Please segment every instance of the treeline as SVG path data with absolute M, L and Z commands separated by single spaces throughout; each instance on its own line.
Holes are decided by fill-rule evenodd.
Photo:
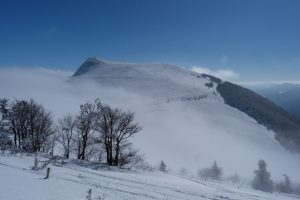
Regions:
M 52 114 L 44 109 L 43 107 L 32 100 L 28 101 L 22 100 L 16 100 L 10 104 L 7 99 L 0 99 L 0 105 L 1 119 L 0 123 L 1 139 L 1 147 L 4 148 L 12 145 L 16 148 L 21 149 L 28 152 L 47 151 L 49 146 L 49 140 L 50 136 L 54 134 L 54 128 L 52 118 Z
M 48 111 L 41 105 L 32 100 L 15 100 L 11 102 L 7 99 L 0 99 L 0 148 L 27 152 L 31 153 L 40 152 L 46 152 L 53 155 L 55 145 L 62 148 L 62 156 L 66 158 L 75 158 L 81 160 L 94 160 L 113 166 L 132 166 L 142 161 L 142 156 L 132 147 L 132 143 L 129 140 L 132 136 L 141 131 L 142 127 L 135 121 L 135 114 L 132 112 L 126 112 L 118 108 L 113 108 L 108 105 L 102 104 L 100 100 L 96 99 L 93 103 L 86 103 L 81 105 L 77 115 L 66 115 L 55 124 L 52 113 Z
M 252 188 L 258 190 L 260 190 L 266 192 L 271 192 L 276 191 L 282 193 L 291 193 L 300 194 L 300 186 L 295 184 L 292 184 L 291 180 L 289 176 L 285 174 L 283 174 L 283 180 L 279 182 L 274 182 L 271 178 L 271 174 L 267 169 L 267 163 L 263 160 L 262 159 L 258 161 L 258 169 L 254 170 L 254 177 L 250 184 L 251 184 Z M 222 180 L 223 178 L 223 172 L 222 168 L 218 165 L 216 161 L 215 161 L 212 166 L 207 168 L 201 169 L 199 169 L 198 173 L 198 177 L 205 180 L 207 179 L 218 180 Z M 241 181 L 240 177 L 236 174 L 235 174 L 225 179 L 234 183 L 240 183 Z
M 271 178 L 271 174 L 267 170 L 267 164 L 264 160 L 260 159 L 258 163 L 258 169 L 254 171 L 255 175 L 254 179 L 252 182 L 252 187 L 255 189 L 267 192 L 271 192 L 276 191 L 283 193 L 298 193 L 299 188 L 297 187 L 293 187 L 290 179 L 288 175 L 284 174 L 283 173 L 284 180 L 280 182 L 274 182 Z

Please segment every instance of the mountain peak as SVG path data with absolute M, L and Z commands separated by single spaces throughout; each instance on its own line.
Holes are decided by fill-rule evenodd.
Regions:
M 84 62 L 91 62 L 98 63 L 102 62 L 102 59 L 98 57 L 91 57 L 87 58 L 88 59 Z
M 107 69 L 114 71 L 114 70 L 118 70 L 122 68 L 128 68 L 135 69 L 136 67 L 141 68 L 139 67 L 144 67 L 148 68 L 148 67 L 152 68 L 155 67 L 155 68 L 164 66 L 164 67 L 168 66 L 172 66 L 168 64 L 164 64 L 144 63 L 136 63 L 126 62 L 114 61 L 98 58 L 100 57 L 89 57 L 80 65 L 79 69 L 75 72 L 73 76 L 78 76 L 86 74 L 91 72 L 97 69 L 98 73 L 100 71 L 103 73 L 104 72 L 100 70 L 106 70 Z M 97 68 L 102 68 L 100 69 Z
M 78 76 L 83 74 L 89 71 L 94 68 L 95 68 L 95 66 L 105 63 L 105 61 L 97 57 L 89 57 L 91 58 L 87 58 L 86 60 L 79 68 L 74 74 L 73 76 Z

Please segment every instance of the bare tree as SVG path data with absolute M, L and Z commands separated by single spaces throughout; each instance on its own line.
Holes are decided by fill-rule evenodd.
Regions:
M 105 146 L 104 147 L 106 152 L 106 160 L 108 165 L 113 165 L 113 142 L 115 133 L 114 132 L 114 125 L 116 124 L 117 120 L 117 113 L 108 106 L 104 106 L 99 110 L 97 124 L 97 130 L 99 131 L 100 135 L 100 144 Z
M 124 153 L 124 149 L 127 147 L 131 146 L 131 143 L 128 143 L 127 140 L 129 138 L 133 135 L 138 132 L 142 129 L 139 125 L 138 123 L 134 122 L 134 113 L 132 112 L 120 112 L 119 122 L 117 126 L 115 138 L 115 152 L 114 165 L 117 166 L 119 165 L 120 157 L 123 156 L 123 160 L 126 157 Z M 134 154 L 138 154 L 133 152 L 135 151 L 128 151 L 130 152 L 127 157 L 131 156 Z M 126 149 L 130 149 L 132 148 L 128 148 Z
M 73 145 L 75 128 L 76 124 L 75 118 L 69 114 L 70 115 L 67 115 L 61 119 L 59 120 L 58 131 L 59 134 L 57 138 L 59 143 L 63 146 L 64 150 L 64 157 L 68 159 L 70 157 L 70 153 Z
M 10 106 L 7 116 L 8 124 L 10 132 L 14 135 L 14 143 L 18 148 L 23 149 L 30 152 L 45 151 L 45 146 L 48 142 L 49 136 L 53 134 L 53 127 L 52 114 L 44 109 L 44 107 L 38 104 L 32 99 L 30 101 L 22 100 L 15 100 Z
M 45 151 L 46 146 L 45 146 L 49 141 L 49 137 L 54 133 L 53 126 L 52 114 L 44 109 L 45 108 L 40 105 L 36 103 L 31 99 L 29 102 L 29 106 L 30 110 L 29 115 L 29 142 L 31 143 L 29 147 L 29 150 L 34 152 L 41 151 Z M 51 141 L 50 144 L 51 146 Z
M 7 149 L 8 147 L 12 145 L 12 143 L 9 137 L 8 128 L 8 124 L 7 120 L 8 114 L 8 99 L 3 98 L 5 99 L 0 99 L 0 149 L 3 150 Z
M 9 124 L 11 132 L 13 133 L 14 139 L 14 145 L 19 148 L 23 148 L 23 144 L 25 143 L 25 139 L 27 138 L 28 134 L 27 135 L 29 128 L 29 105 L 27 101 L 23 100 L 17 100 L 11 104 L 10 107 L 10 111 L 8 115 Z
M 9 100 L 5 98 L 1 99 L 0 100 L 0 114 L 1 112 L 0 119 L 0 130 L 4 130 L 7 126 L 7 123 L 5 123 L 7 119 L 9 111 L 9 106 L 8 102 Z
M 102 106 L 98 114 L 98 118 L 96 126 L 98 131 L 100 134 L 100 143 L 104 145 L 106 153 L 107 164 L 110 165 L 119 166 L 126 160 L 126 156 L 133 156 L 133 152 L 125 154 L 126 150 L 130 149 L 131 145 L 127 140 L 135 134 L 139 132 L 142 128 L 134 120 L 134 113 L 130 112 L 124 112 L 118 108 L 114 109 L 109 106 Z
M 91 153 L 86 152 L 88 151 L 88 147 L 92 142 L 93 144 L 92 136 L 94 132 L 95 128 L 95 123 L 97 115 L 97 110 L 99 110 L 101 106 L 101 103 L 99 99 L 95 99 L 95 103 L 86 103 L 80 106 L 80 110 L 79 114 L 76 118 L 76 127 L 78 135 L 77 138 L 77 158 L 82 160 L 86 160 L 86 155 Z
M 120 153 L 118 164 L 119 167 L 124 167 L 130 169 L 134 167 L 138 167 L 144 163 L 144 159 L 143 155 L 139 154 L 139 151 L 135 149 L 132 148 L 132 144 L 128 142 L 120 148 L 122 151 Z

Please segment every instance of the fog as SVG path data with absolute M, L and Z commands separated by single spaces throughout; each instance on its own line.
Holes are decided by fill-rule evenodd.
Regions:
M 187 169 L 190 175 L 195 175 L 198 169 L 209 166 L 215 161 L 223 168 L 226 177 L 235 173 L 250 180 L 253 176 L 253 172 L 257 167 L 258 159 L 265 159 L 268 165 L 273 179 L 277 180 L 281 179 L 283 173 L 288 174 L 293 181 L 300 182 L 299 168 L 300 164 L 300 158 L 298 154 L 288 153 L 274 138 L 274 133 L 259 125 L 252 119 L 237 110 L 226 105 L 220 101 L 213 101 L 206 99 L 199 101 L 173 101 L 169 102 L 160 98 L 151 98 L 117 87 L 102 86 L 90 80 L 71 81 L 72 72 L 58 71 L 41 68 L 18 68 L 10 69 L 0 69 L 0 98 L 19 99 L 27 99 L 32 98 L 43 105 L 54 114 L 56 120 L 67 113 L 76 114 L 79 109 L 79 105 L 88 101 L 92 102 L 96 97 L 100 98 L 103 103 L 126 110 L 130 110 L 136 112 L 136 120 L 143 126 L 143 130 L 133 138 L 134 146 L 144 153 L 147 161 L 153 165 L 163 159 L 171 171 L 176 172 L 183 167 Z

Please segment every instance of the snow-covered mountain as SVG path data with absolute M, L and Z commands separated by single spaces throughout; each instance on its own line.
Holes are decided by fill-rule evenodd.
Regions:
M 98 86 L 99 96 L 104 102 L 135 111 L 138 119 L 144 127 L 142 133 L 135 138 L 135 145 L 144 152 L 152 163 L 159 160 L 164 160 L 176 170 L 181 167 L 186 167 L 194 171 L 216 160 L 221 164 L 228 173 L 240 172 L 250 177 L 257 160 L 264 157 L 278 177 L 285 171 L 292 171 L 299 163 L 298 155 L 290 154 L 278 141 L 278 137 L 277 129 L 273 129 L 273 123 L 267 123 L 274 116 L 284 120 L 289 117 L 289 113 L 282 113 L 280 108 L 271 106 L 267 100 L 255 94 L 249 94 L 247 90 L 236 85 L 228 86 L 229 82 L 223 82 L 219 79 L 208 75 L 195 73 L 187 69 L 167 64 L 148 64 L 126 63 L 107 61 L 95 58 L 88 58 L 80 67 L 70 80 L 74 84 L 83 83 L 87 81 L 95 82 Z M 253 99 L 262 109 L 258 109 L 248 101 Z M 228 88 L 233 88 L 229 96 L 235 97 L 234 101 L 228 97 Z M 258 114 L 253 115 L 249 110 Z M 248 104 L 243 106 L 243 101 Z
M 298 171 L 300 164 L 299 154 L 293 154 L 279 143 L 277 135 L 282 135 L 282 129 L 275 129 L 277 123 L 276 119 L 286 124 L 284 120 L 288 122 L 287 126 L 293 126 L 298 127 L 297 122 L 281 109 L 254 93 L 238 86 L 208 75 L 196 73 L 184 68 L 166 64 L 146 64 L 126 63 L 107 61 L 95 58 L 89 58 L 71 77 L 60 73 L 42 69 L 15 70 L 6 70 L 5 73 L 0 73 L 0 85 L 2 96 L 10 98 L 33 98 L 55 114 L 54 118 L 58 118 L 68 113 L 77 113 L 80 104 L 99 97 L 103 103 L 126 110 L 130 110 L 136 112 L 136 120 L 143 126 L 143 130 L 133 138 L 134 146 L 139 149 L 149 163 L 154 164 L 164 160 L 170 170 L 177 171 L 183 167 L 187 169 L 190 174 L 196 174 L 199 168 L 210 166 L 215 160 L 223 168 L 225 176 L 236 173 L 251 180 L 259 159 L 265 159 L 274 179 L 281 179 L 283 173 L 290 175 L 294 181 L 300 181 L 300 175 Z
M 215 88 L 216 84 L 212 83 L 208 77 L 204 78 L 200 75 L 189 70 L 172 65 L 166 64 L 148 64 L 126 63 L 115 62 L 107 61 L 95 58 L 90 58 L 85 61 L 75 73 L 72 79 L 84 79 L 95 80 L 103 86 L 116 87 L 125 89 L 137 94 L 157 99 L 158 98 L 163 100 L 181 98 L 186 98 L 196 96 L 207 95 L 211 99 L 221 99 L 216 97 Z

